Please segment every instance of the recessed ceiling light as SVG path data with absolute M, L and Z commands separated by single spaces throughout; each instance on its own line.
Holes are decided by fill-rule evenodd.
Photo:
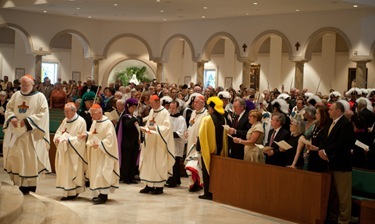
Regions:
M 89 16 L 87 17 L 90 19 L 93 17 Z
M 247 13 L 244 15 L 248 15 L 247 16 L 251 14 Z
M 359 6 L 357 5 L 353 5 L 354 8 L 357 8 Z
M 207 8 L 209 8 L 205 6 L 205 7 L 202 8 L 206 10 Z
M 301 9 L 296 9 L 296 12 L 299 12 L 300 10 Z
M 156 2 L 160 2 L 160 0 L 156 0 Z
M 258 5 L 258 3 L 256 2 L 254 2 L 253 5 Z
M 75 9 L 80 10 L 80 8 L 78 7 Z
M 164 13 L 164 10 L 160 10 L 160 13 Z
M 167 19 L 163 19 L 163 21 L 167 21 Z
M 203 16 L 200 18 L 204 19 L 207 17 Z
M 43 13 L 47 13 L 46 9 L 45 11 L 44 9 Z
M 116 3 L 112 4 L 116 7 L 119 5 Z

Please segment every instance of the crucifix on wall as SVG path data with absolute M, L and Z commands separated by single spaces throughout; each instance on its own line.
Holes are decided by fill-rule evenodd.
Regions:
M 299 42 L 298 41 L 295 45 L 297 51 L 298 51 L 300 46 Z
M 246 43 L 245 45 L 244 43 L 242 47 L 244 52 L 246 52 L 247 47 Z

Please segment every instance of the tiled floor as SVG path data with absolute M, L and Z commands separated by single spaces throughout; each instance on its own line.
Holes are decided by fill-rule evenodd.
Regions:
M 197 199 L 202 192 L 190 193 L 187 188 L 188 182 L 186 178 L 182 178 L 182 184 L 180 187 L 171 189 L 165 187 L 163 195 L 150 195 L 140 194 L 139 190 L 143 188 L 142 184 L 129 185 L 121 184 L 119 189 L 113 194 L 109 195 L 109 200 L 106 204 L 100 205 L 93 205 L 91 201 L 92 195 L 90 191 L 83 193 L 75 201 L 59 201 L 62 195 L 60 190 L 55 188 L 55 174 L 47 174 L 40 178 L 39 184 L 36 194 L 50 199 L 55 200 L 76 212 L 83 222 L 88 224 L 103 223 L 113 224 L 120 223 L 139 223 L 144 224 L 153 223 L 178 223 L 195 224 L 202 223 L 209 224 L 232 223 L 230 224 L 241 223 L 291 223 L 286 221 L 230 206 L 212 201 Z M 0 181 L 4 182 L 11 183 L 7 174 L 2 169 L 3 159 L 0 157 Z M 61 219 L 63 215 L 56 215 L 56 219 Z M 49 223 L 54 223 L 52 219 Z

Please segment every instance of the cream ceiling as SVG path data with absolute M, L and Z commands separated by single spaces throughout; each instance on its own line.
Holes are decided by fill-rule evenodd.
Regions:
M 340 10 L 356 10 L 366 8 L 375 9 L 375 0 L 0 0 L 0 7 L 9 9 L 30 11 L 40 13 L 69 16 L 94 19 L 116 21 L 135 21 L 152 22 L 197 20 L 252 16 L 301 13 Z M 358 5 L 355 9 L 354 5 Z

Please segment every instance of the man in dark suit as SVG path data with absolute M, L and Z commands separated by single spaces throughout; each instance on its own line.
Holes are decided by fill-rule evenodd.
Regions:
M 89 77 L 86 82 L 86 86 L 83 86 L 81 90 L 81 97 L 87 92 L 91 91 L 95 93 L 96 94 L 98 87 L 94 85 L 93 86 L 93 82 Z
M 330 172 L 332 176 L 331 188 L 327 216 L 327 221 L 334 223 L 349 223 L 351 215 L 351 197 L 352 175 L 351 149 L 353 146 L 355 141 L 353 124 L 343 116 L 345 110 L 343 104 L 340 102 L 334 102 L 329 109 L 329 114 L 333 121 L 326 133 L 326 140 L 324 143 L 324 148 L 319 151 L 319 156 L 328 162 Z M 338 210 L 340 214 L 336 214 Z
M 285 151 L 281 151 L 276 143 L 283 140 L 286 141 L 290 138 L 290 134 L 289 130 L 285 129 L 283 126 L 285 123 L 285 119 L 286 121 L 285 115 L 281 113 L 276 112 L 272 114 L 271 120 L 271 124 L 272 128 L 269 132 L 268 136 L 268 140 L 265 149 L 264 147 L 264 152 L 266 156 L 266 164 L 286 167 L 286 156 Z
M 373 112 L 368 109 L 367 108 L 367 101 L 364 99 L 360 99 L 358 102 L 358 107 L 357 109 L 360 116 L 364 118 L 366 127 L 369 128 L 371 128 L 373 125 L 375 121 L 375 116 Z
M 233 137 L 242 138 L 240 139 L 246 140 L 246 135 L 251 126 L 248 119 L 248 114 L 245 107 L 246 103 L 244 99 L 240 98 L 236 98 L 233 104 L 233 108 L 235 115 L 235 116 L 231 125 L 231 127 L 228 131 L 229 134 Z M 242 144 L 236 144 L 234 143 L 232 138 L 228 137 L 229 152 L 229 156 L 232 158 L 243 160 L 244 158 L 244 145 Z

